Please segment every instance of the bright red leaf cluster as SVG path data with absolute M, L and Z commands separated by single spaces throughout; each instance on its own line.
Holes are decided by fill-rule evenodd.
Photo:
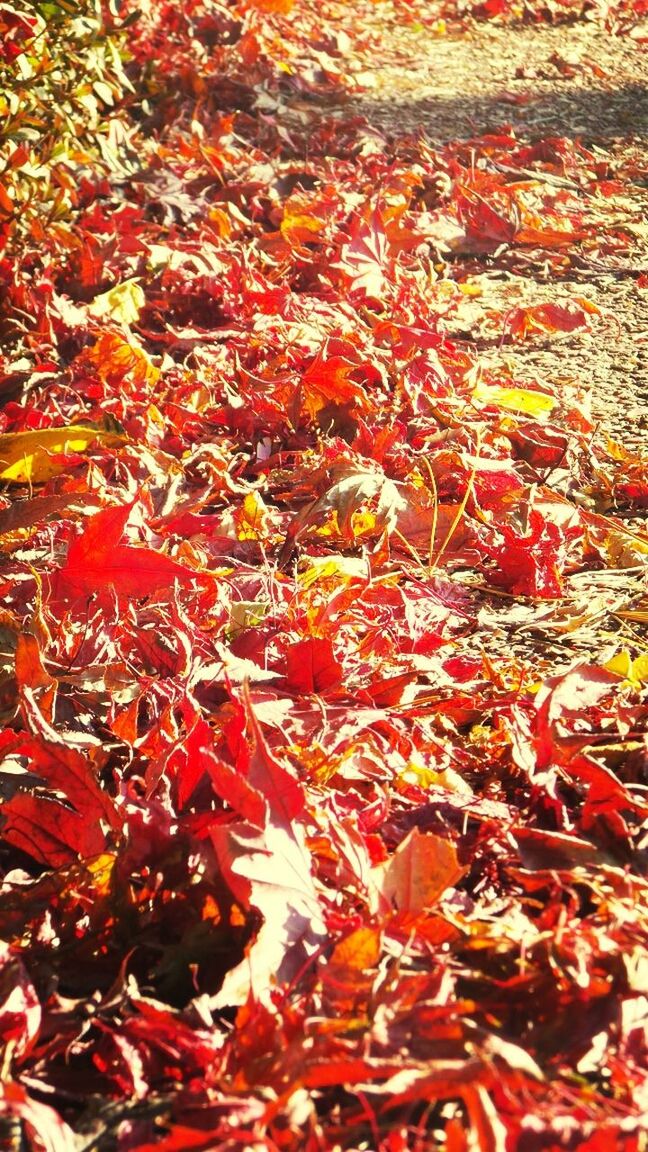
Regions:
M 648 542 L 613 515 L 646 505 L 643 462 L 596 439 L 579 397 L 487 370 L 471 345 L 448 336 L 450 322 L 487 268 L 568 270 L 572 257 L 623 251 L 629 238 L 605 217 L 624 176 L 567 138 L 529 143 L 504 134 L 432 148 L 422 135 L 389 140 L 358 118 L 322 114 L 326 96 L 343 90 L 349 54 L 363 48 L 361 18 L 303 3 L 152 3 L 130 28 L 132 104 L 109 177 L 80 166 L 76 215 L 1 264 L 5 349 L 0 441 L 2 582 L 0 995 L 3 1047 L 2 1123 L 28 1150 L 117 1149 L 322 1149 L 640 1152 L 645 1098 L 647 655 L 626 645 L 598 661 L 565 647 L 563 659 L 543 659 L 504 608 L 549 621 L 559 637 L 615 605 L 604 575 L 645 566 Z M 596 326 L 598 310 L 583 298 L 502 315 L 503 340 Z

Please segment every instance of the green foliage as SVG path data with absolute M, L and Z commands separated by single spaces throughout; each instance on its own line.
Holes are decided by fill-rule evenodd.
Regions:
M 116 112 L 130 86 L 122 65 L 123 27 L 119 28 L 116 11 L 104 0 L 16 0 L 10 3 L 0 2 L 0 253 L 13 238 L 30 236 L 38 244 L 49 224 L 64 220 L 77 200 L 80 176 L 100 165 L 104 170 L 117 166 L 120 127 Z

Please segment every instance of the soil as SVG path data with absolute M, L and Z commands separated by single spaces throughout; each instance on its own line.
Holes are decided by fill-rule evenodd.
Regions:
M 347 117 L 352 109 L 388 135 L 423 131 L 434 145 L 510 129 L 521 142 L 547 136 L 561 136 L 579 141 L 627 185 L 627 195 L 612 223 L 623 226 L 633 240 L 625 252 L 575 263 L 557 284 L 553 270 L 543 277 L 539 271 L 482 281 L 483 295 L 474 308 L 472 329 L 463 334 L 480 344 L 480 312 L 561 297 L 585 296 L 602 310 L 592 331 L 484 351 L 492 361 L 508 364 L 521 382 L 533 378 L 586 386 L 591 392 L 591 410 L 603 433 L 634 449 L 648 448 L 648 290 L 640 285 L 648 272 L 648 56 L 642 36 L 613 36 L 593 24 L 502 26 L 481 23 L 451 34 L 402 25 L 381 4 L 370 27 L 371 48 L 359 80 L 365 90 L 334 112 Z

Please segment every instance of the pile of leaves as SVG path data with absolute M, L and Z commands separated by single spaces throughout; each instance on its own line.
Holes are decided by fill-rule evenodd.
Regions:
M 116 143 L 118 171 L 84 168 L 66 229 L 33 234 L 3 267 L 5 349 L 0 465 L 2 790 L 0 925 L 3 1138 L 30 1149 L 407 1149 L 640 1151 L 645 1098 L 647 655 L 634 630 L 647 616 L 639 589 L 648 540 L 616 513 L 635 515 L 647 501 L 645 462 L 596 437 L 580 396 L 487 370 L 474 347 L 448 333 L 490 270 L 549 266 L 558 278 L 577 260 L 614 258 L 632 242 L 618 221 L 624 173 L 574 141 L 486 137 L 433 149 L 422 136 L 388 140 L 357 117 L 322 113 L 363 51 L 361 12 L 299 3 L 154 2 L 129 29 L 130 80 L 138 97 Z M 517 342 L 603 323 L 586 297 L 490 317 Z M 595 654 L 569 642 L 605 620 L 608 640 Z M 558 638 L 546 656 L 536 634 Z

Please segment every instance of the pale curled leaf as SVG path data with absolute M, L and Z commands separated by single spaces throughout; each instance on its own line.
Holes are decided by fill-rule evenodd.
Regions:
M 212 1002 L 217 1009 L 243 1003 L 251 991 L 255 997 L 263 996 L 275 983 L 290 980 L 300 968 L 305 958 L 324 942 L 326 932 L 318 897 L 310 871 L 310 861 L 301 829 L 281 827 L 270 823 L 262 834 L 248 825 L 213 828 L 211 835 L 221 867 L 239 900 L 262 913 L 264 922 L 244 960 L 229 972 L 221 990 Z

